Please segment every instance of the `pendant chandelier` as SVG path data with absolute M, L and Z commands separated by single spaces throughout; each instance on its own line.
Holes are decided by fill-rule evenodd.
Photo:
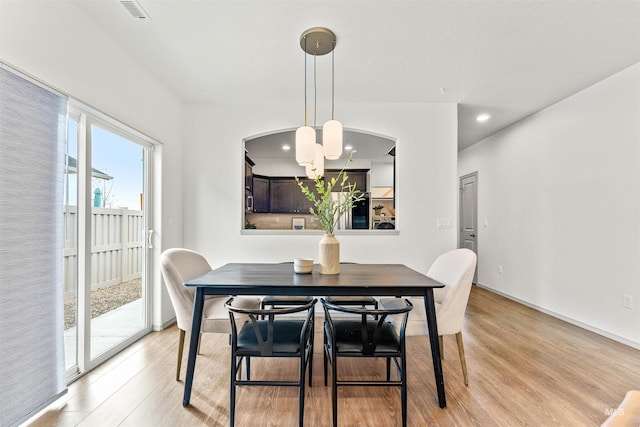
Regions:
M 336 38 L 334 33 L 326 28 L 315 27 L 307 30 L 300 36 L 300 45 L 304 52 L 305 64 L 304 71 L 305 85 L 304 125 L 296 130 L 296 160 L 300 166 L 305 166 L 307 176 L 314 178 L 323 174 L 324 166 L 324 158 L 331 160 L 339 159 L 342 153 L 343 135 L 343 125 L 334 118 L 334 108 L 335 104 L 334 91 L 334 49 L 336 45 Z M 316 144 L 315 118 L 313 127 L 307 125 L 307 54 L 314 56 L 314 103 L 317 107 L 317 99 L 315 87 L 316 83 L 316 57 L 332 52 L 332 69 L 331 120 L 324 123 L 322 144 Z

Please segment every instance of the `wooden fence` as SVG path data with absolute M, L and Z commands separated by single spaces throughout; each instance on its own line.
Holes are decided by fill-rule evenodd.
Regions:
M 91 235 L 91 290 L 109 286 L 140 278 L 142 274 L 144 228 L 142 211 L 136 211 L 125 208 L 121 209 L 92 208 Z M 65 297 L 75 295 L 77 279 L 77 206 L 66 206 L 64 213 L 64 248 L 63 252 L 64 262 L 63 266 L 65 290 Z

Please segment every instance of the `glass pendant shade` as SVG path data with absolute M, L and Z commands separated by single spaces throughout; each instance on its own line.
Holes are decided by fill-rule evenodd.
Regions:
M 300 166 L 309 165 L 315 160 L 315 131 L 312 127 L 304 126 L 297 129 L 295 138 L 296 144 L 296 161 Z
M 310 164 L 305 165 L 305 171 L 307 176 L 311 179 L 315 179 L 324 175 L 324 152 L 322 144 L 315 144 L 315 156 L 314 161 Z
M 323 127 L 323 136 L 324 156 L 330 160 L 335 160 L 340 158 L 343 148 L 343 127 L 340 121 L 334 120 L 328 120 Z

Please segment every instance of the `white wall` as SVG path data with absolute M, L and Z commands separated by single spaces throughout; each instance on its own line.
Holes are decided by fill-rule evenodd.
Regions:
M 182 104 L 151 75 L 143 69 L 84 15 L 72 2 L 33 1 L 2 1 L 0 5 L 0 60 L 107 114 L 163 143 L 155 152 L 158 159 L 164 158 L 164 162 L 156 164 L 155 176 L 163 191 L 155 197 L 156 214 L 154 227 L 159 233 L 156 242 L 156 254 L 164 247 L 178 246 L 182 245 L 182 151 Z M 159 327 L 173 316 L 171 304 L 157 274 L 154 281 L 154 301 L 153 326 Z
M 241 236 L 243 156 L 241 140 L 270 130 L 296 128 L 301 114 L 299 105 L 242 105 L 209 107 L 193 106 L 184 111 L 180 102 L 87 18 L 73 2 L 0 2 L 0 59 L 20 69 L 163 143 L 156 153 L 162 153 L 162 163 L 156 165 L 155 178 L 163 187 L 156 200 L 156 258 L 163 248 L 184 246 L 203 251 L 215 266 L 230 261 L 276 261 L 289 260 L 296 256 L 317 257 L 317 246 L 320 236 Z M 456 246 L 456 176 L 457 112 L 454 104 L 400 104 L 368 105 L 338 105 L 339 117 L 347 128 L 369 131 L 398 138 L 397 156 L 399 169 L 398 220 L 399 236 L 341 236 L 343 259 L 362 262 L 402 262 L 424 272 L 438 254 Z M 155 294 L 153 324 L 158 327 L 174 315 L 158 275 L 154 283 Z M 438 217 L 454 218 L 454 227 L 438 231 L 435 226 Z
M 339 105 L 339 118 L 347 128 L 369 131 L 397 138 L 398 184 L 398 221 L 399 234 L 394 236 L 340 235 L 342 259 L 357 262 L 404 263 L 424 273 L 437 255 L 456 246 L 457 189 L 456 174 L 457 148 L 457 113 L 455 104 L 384 104 Z M 270 105 L 189 106 L 185 114 L 185 245 L 204 253 L 213 265 L 236 261 L 287 261 L 297 257 L 317 258 L 320 235 L 240 235 L 242 225 L 244 156 L 241 143 L 243 138 L 273 130 L 295 128 L 300 115 L 299 105 Z M 454 225 L 451 229 L 435 229 L 438 216 L 452 218 Z
M 636 64 L 459 153 L 459 176 L 478 170 L 479 267 L 477 280 L 480 284 L 580 325 L 636 347 L 640 346 L 640 65 Z M 624 294 L 634 297 L 634 309 L 623 308 Z M 505 273 L 497 274 L 497 265 L 502 265 Z M 488 227 L 482 227 L 486 218 Z
M 371 167 L 371 178 L 370 187 L 393 187 L 393 176 L 394 168 L 393 163 L 372 162 Z

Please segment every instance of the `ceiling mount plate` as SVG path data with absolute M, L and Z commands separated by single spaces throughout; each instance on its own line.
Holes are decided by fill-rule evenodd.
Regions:
M 336 35 L 330 30 L 323 27 L 313 27 L 303 32 L 300 38 L 300 46 L 307 54 L 314 55 L 324 55 L 331 52 L 335 48 L 336 42 Z

